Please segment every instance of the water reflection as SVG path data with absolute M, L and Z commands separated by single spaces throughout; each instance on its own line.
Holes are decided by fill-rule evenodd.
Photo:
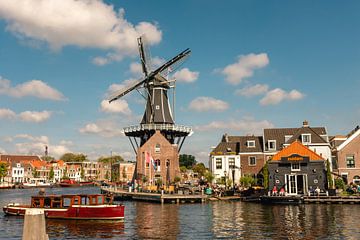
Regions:
M 47 219 L 46 224 L 47 230 L 50 239 L 74 239 L 74 237 L 81 239 L 96 238 L 94 239 L 113 238 L 120 238 L 124 233 L 124 221 L 103 221 L 95 220 L 97 221 L 79 220 L 63 220 Z
M 135 216 L 136 232 L 137 236 L 142 239 L 176 239 L 179 232 L 178 211 L 178 205 L 169 204 L 163 205 L 159 204 L 145 203 L 137 203 L 136 206 L 136 218 Z

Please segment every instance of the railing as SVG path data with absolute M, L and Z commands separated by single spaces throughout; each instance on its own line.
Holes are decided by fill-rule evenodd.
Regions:
M 123 128 L 123 131 L 124 133 L 133 132 L 145 130 L 163 130 L 174 131 L 185 132 L 191 134 L 193 133 L 193 131 L 191 127 L 186 126 L 182 125 L 166 124 L 140 124 L 142 125 L 131 126 Z

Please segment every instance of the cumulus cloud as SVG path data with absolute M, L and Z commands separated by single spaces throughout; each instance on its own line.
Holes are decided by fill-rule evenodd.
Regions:
M 26 111 L 19 114 L 19 118 L 23 121 L 30 122 L 35 122 L 37 123 L 42 122 L 48 120 L 51 116 L 52 112 L 48 111 L 37 112 L 35 111 Z
M 227 102 L 217 99 L 210 97 L 198 97 L 190 102 L 189 107 L 189 109 L 199 112 L 213 111 L 217 112 L 221 112 L 226 110 L 229 108 L 229 104 Z
M 9 109 L 3 109 L 5 108 L 1 109 L 0 110 L 0 119 L 12 119 L 16 117 L 16 113 L 13 111 Z
M 129 108 L 127 101 L 126 101 L 122 99 L 118 99 L 117 101 L 114 101 L 111 103 L 110 104 L 108 100 L 103 100 L 101 103 L 101 111 L 108 113 L 121 113 L 126 115 L 130 115 L 131 114 L 131 110 Z
M 113 122 L 107 121 L 100 121 L 96 123 L 89 123 L 84 126 L 84 127 L 79 129 L 79 132 L 85 134 L 92 134 L 99 135 L 105 137 L 109 137 L 122 136 L 124 135 L 121 129 L 118 128 Z
M 260 104 L 264 106 L 269 105 L 275 105 L 280 103 L 281 102 L 286 100 L 293 101 L 302 99 L 305 95 L 302 93 L 296 90 L 295 89 L 289 92 L 287 92 L 280 88 L 276 88 L 268 92 L 267 93 L 260 101 Z
M 252 86 L 251 86 L 236 90 L 235 93 L 236 95 L 241 96 L 250 97 L 264 94 L 269 90 L 269 86 L 265 84 L 257 84 Z
M 40 80 L 32 80 L 12 87 L 10 81 L 0 76 L 0 95 L 7 95 L 13 97 L 20 98 L 29 96 L 36 97 L 42 99 L 47 99 L 59 101 L 61 100 L 65 100 L 65 98 L 62 93 L 55 89 L 51 87 L 42 81 Z
M 124 16 L 125 11 L 121 9 L 117 11 L 114 7 L 99 0 L 64 0 L 60 1 L 54 0 L 26 0 L 19 2 L 11 0 L 2 0 L 0 3 L 0 18 L 5 19 L 7 23 L 6 29 L 19 38 L 31 41 L 38 41 L 42 43 L 47 43 L 52 50 L 60 50 L 62 47 L 71 45 L 83 48 L 96 48 L 110 51 L 106 56 L 95 58 L 93 62 L 100 65 L 103 65 L 128 55 L 132 55 L 137 52 L 137 43 L 136 38 L 141 35 L 146 34 L 147 41 L 150 45 L 160 43 L 163 34 L 156 24 L 145 22 L 140 22 L 135 25 L 127 21 Z
M 173 76 L 177 81 L 189 83 L 193 82 L 197 80 L 199 76 L 199 72 L 191 71 L 187 68 L 184 68 L 180 70 L 175 72 Z
M 34 136 L 27 134 L 19 134 L 13 137 L 14 141 L 16 141 L 15 145 L 16 151 L 19 154 L 30 154 L 43 155 L 45 150 L 45 146 L 48 146 L 48 150 L 50 155 L 55 157 L 56 158 L 57 158 L 64 154 L 64 153 L 71 152 L 71 151 L 66 144 L 62 144 L 65 140 L 61 141 L 60 144 L 52 144 L 47 136 Z
M 121 84 L 111 84 L 108 89 L 106 95 L 108 98 L 119 91 L 123 90 L 124 89 L 129 87 L 137 82 L 139 80 L 135 79 L 131 78 L 131 79 L 124 80 Z
M 25 111 L 18 114 L 17 114 L 13 111 L 9 109 L 0 109 L 0 119 L 19 119 L 23 121 L 30 122 L 34 122 L 38 123 L 43 122 L 47 120 L 51 117 L 52 113 L 51 111 L 43 111 L 39 112 L 35 111 Z
M 269 61 L 268 57 L 266 53 L 256 54 L 250 53 L 252 54 L 245 55 L 241 55 L 238 57 L 238 61 L 225 67 L 221 72 L 222 74 L 226 76 L 226 81 L 232 85 L 236 85 L 242 82 L 244 78 L 251 77 L 256 69 L 259 69 L 264 67 L 268 65 Z
M 227 130 L 232 130 L 236 131 L 241 132 L 244 134 L 261 134 L 263 129 L 266 128 L 273 128 L 274 126 L 272 123 L 267 120 L 259 121 L 254 120 L 256 119 L 249 118 L 245 118 L 247 119 L 237 120 L 231 120 L 226 122 L 224 121 L 214 121 L 202 126 L 198 126 L 194 127 L 195 130 L 200 131 L 210 131 L 217 130 L 219 129 L 229 131 Z

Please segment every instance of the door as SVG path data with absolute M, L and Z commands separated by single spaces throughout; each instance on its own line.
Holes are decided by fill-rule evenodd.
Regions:
M 290 195 L 296 195 L 297 193 L 297 180 L 296 175 L 286 175 L 286 185 L 287 193 Z

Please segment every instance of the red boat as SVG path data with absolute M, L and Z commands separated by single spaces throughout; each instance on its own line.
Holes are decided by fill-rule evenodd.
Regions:
M 94 182 L 79 182 L 72 180 L 64 180 L 59 183 L 59 186 L 64 187 L 72 187 L 89 186 L 94 186 Z
M 9 204 L 3 207 L 3 210 L 6 215 L 24 215 L 27 208 L 37 208 L 44 209 L 45 216 L 46 218 L 61 219 L 76 219 L 99 220 L 119 220 L 124 219 L 124 205 L 119 205 L 113 204 L 113 197 L 109 195 L 97 194 L 81 194 L 77 195 L 47 195 L 33 196 L 31 199 L 31 205 L 22 205 L 14 203 Z

